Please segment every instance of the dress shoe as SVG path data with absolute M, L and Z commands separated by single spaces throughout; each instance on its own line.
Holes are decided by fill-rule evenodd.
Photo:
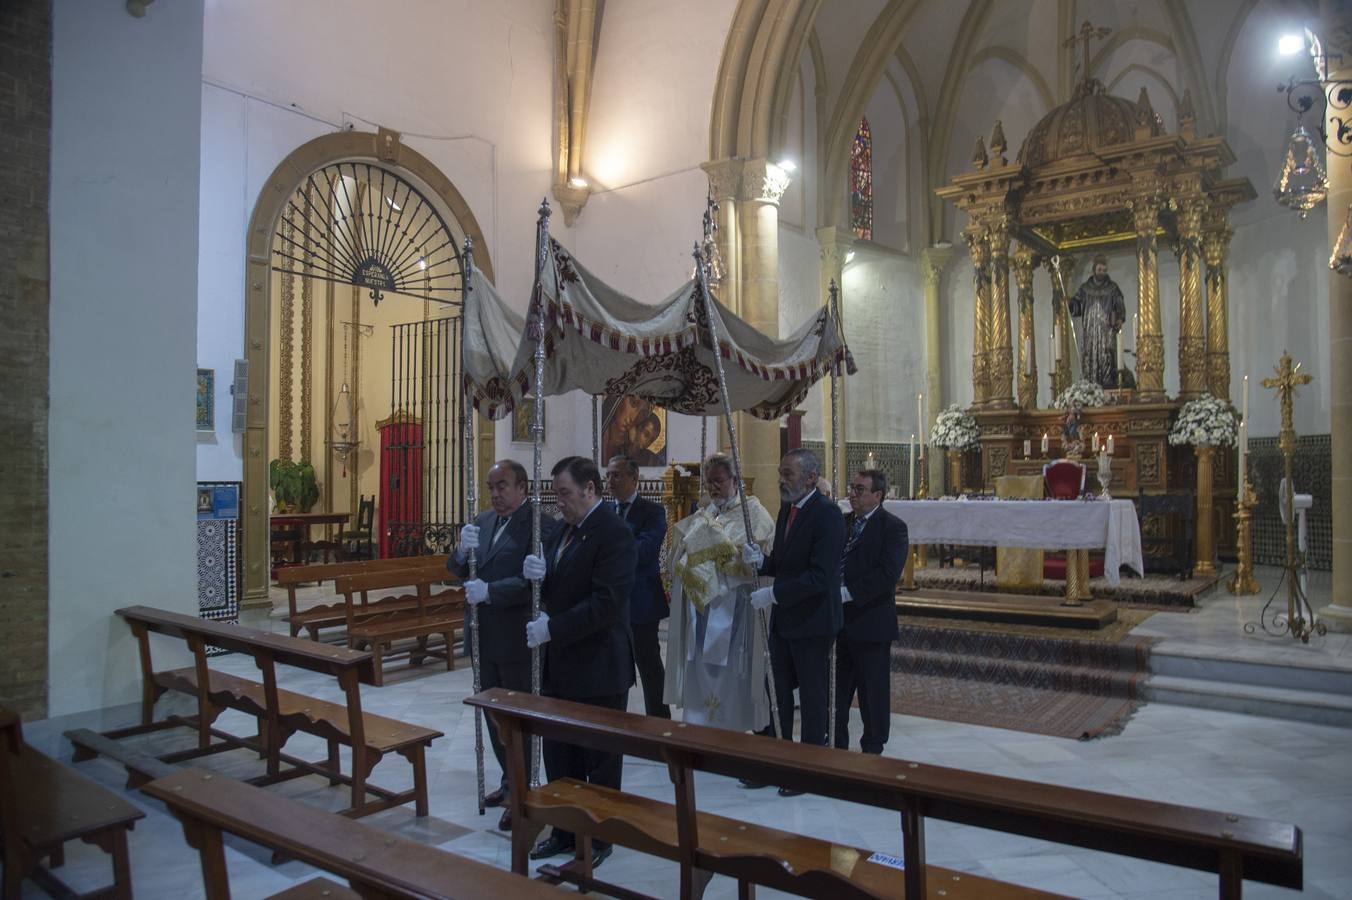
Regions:
M 511 831 L 512 825 L 512 817 L 510 809 L 505 809 L 502 814 L 497 825 L 497 829 L 501 831 Z
M 769 786 L 765 783 L 755 782 L 745 779 L 739 779 L 739 784 L 742 788 L 750 790 L 755 789 L 759 789 Z
M 592 869 L 594 870 L 600 866 L 604 861 L 610 857 L 613 852 L 613 845 L 606 845 L 602 847 L 594 847 L 592 857 Z
M 805 793 L 805 791 L 792 789 L 785 787 L 780 787 L 778 790 L 778 795 L 782 797 L 793 797 L 800 796 Z
M 507 797 L 507 793 L 505 788 L 499 787 L 499 788 L 487 794 L 484 799 L 485 807 L 496 807 L 505 805 Z
M 528 855 L 531 860 L 543 859 L 567 853 L 573 853 L 575 849 L 574 841 L 565 839 L 551 833 L 550 837 L 539 842 Z

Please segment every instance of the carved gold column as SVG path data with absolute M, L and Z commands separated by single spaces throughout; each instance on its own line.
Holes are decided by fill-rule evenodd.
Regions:
M 1009 255 L 1010 221 L 1008 214 L 1001 213 L 992 217 L 989 232 L 991 279 L 987 313 L 988 317 L 987 390 L 988 405 L 993 408 L 1008 408 L 1013 406 L 1013 356 L 1011 344 L 1011 333 L 1009 293 Z
M 988 307 L 990 247 L 986 239 L 984 226 L 974 221 L 964 232 L 973 268 L 973 357 L 972 361 L 973 405 L 977 407 L 985 407 L 988 397 L 988 362 L 987 311 Z
M 1033 280 L 1036 258 L 1031 249 L 1020 243 L 1014 255 L 1015 278 L 1018 289 L 1018 341 L 1016 354 L 1018 375 L 1018 405 L 1024 409 L 1037 409 L 1037 389 L 1036 336 L 1034 332 Z
M 1139 399 L 1144 402 L 1155 402 L 1164 398 L 1164 350 L 1158 288 L 1157 230 L 1158 226 L 1159 202 L 1153 195 L 1145 195 L 1134 199 L 1132 206 L 1137 243 L 1139 331 L 1134 335 L 1137 364 L 1136 371 Z
M 925 248 L 922 253 L 922 264 L 924 288 L 926 374 L 926 395 L 930 401 L 928 405 L 929 420 L 923 424 L 928 433 L 944 405 L 941 399 L 946 395 L 943 391 L 941 361 L 943 352 L 940 343 L 940 291 L 942 276 L 953 254 L 951 243 Z M 931 447 L 927 459 L 929 484 L 937 487 L 930 492 L 942 493 L 943 477 L 943 455 Z
M 822 424 L 825 452 L 823 459 L 824 475 L 830 478 L 834 488 L 844 491 L 849 474 L 845 469 L 848 401 L 847 396 L 848 377 L 840 377 L 838 381 L 838 400 L 837 421 L 839 436 L 836 459 L 831 461 L 831 427 L 832 419 L 830 379 L 825 377 L 820 383 L 823 401 L 822 408 L 823 417 Z M 817 230 L 820 255 L 820 296 L 822 304 L 828 302 L 830 282 L 834 281 L 839 292 L 838 301 L 843 320 L 845 309 L 845 295 L 843 281 L 843 265 L 852 245 L 854 236 L 851 230 L 835 226 L 825 226 Z
M 1207 343 L 1204 331 L 1204 318 L 1201 269 L 1201 219 L 1204 201 L 1197 197 L 1189 197 L 1179 202 L 1177 213 L 1178 244 L 1177 251 L 1179 266 L 1180 290 L 1179 341 L 1180 399 L 1189 399 L 1204 393 L 1207 387 Z
M 1207 382 L 1210 393 L 1223 400 L 1230 400 L 1230 364 L 1228 344 L 1228 299 L 1226 266 L 1230 241 L 1234 232 L 1228 227 L 1224 211 L 1208 213 L 1208 226 L 1203 236 L 1203 251 L 1206 263 L 1207 327 Z

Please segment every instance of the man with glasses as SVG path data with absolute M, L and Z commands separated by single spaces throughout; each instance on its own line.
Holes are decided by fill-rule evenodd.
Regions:
M 661 504 L 640 496 L 638 490 L 639 466 L 631 457 L 621 455 L 610 458 L 606 474 L 607 485 L 619 518 L 629 526 L 636 541 L 637 563 L 634 584 L 629 598 L 630 618 L 634 657 L 642 687 L 646 715 L 671 719 L 670 709 L 663 701 L 664 672 L 658 635 L 659 623 L 669 615 L 668 600 L 660 578 L 660 556 L 667 532 L 666 513 Z
M 770 722 L 763 637 L 749 597 L 756 584 L 755 570 L 744 563 L 739 550 L 748 539 L 732 459 L 720 454 L 708 458 L 701 471 L 712 502 L 675 524 L 669 569 L 672 574 L 672 612 L 668 627 L 665 701 L 683 708 L 683 721 L 742 731 L 765 729 Z M 751 539 L 763 550 L 769 547 L 775 524 L 764 506 L 751 494 L 746 499 L 753 532 Z
M 860 744 L 864 753 L 881 754 L 890 732 L 890 649 L 899 634 L 895 606 L 895 587 L 901 576 L 908 549 L 907 525 L 882 507 L 887 488 L 886 475 L 878 469 L 856 471 L 849 482 L 848 497 L 852 512 L 846 519 L 846 543 L 841 566 L 841 597 L 844 613 L 844 627 L 836 639 L 837 657 L 835 748 L 848 749 L 849 710 L 857 691 L 863 730 Z

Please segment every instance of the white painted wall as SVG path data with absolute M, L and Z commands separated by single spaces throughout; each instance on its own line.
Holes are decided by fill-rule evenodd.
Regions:
M 128 702 L 136 698 L 139 678 L 134 640 L 112 612 L 119 607 L 140 603 L 187 612 L 196 612 L 193 434 L 200 122 L 203 0 L 156 4 L 142 20 L 130 17 L 120 3 L 91 4 L 57 0 L 53 12 L 53 138 L 51 194 L 50 623 L 49 649 L 50 715 L 58 715 Z

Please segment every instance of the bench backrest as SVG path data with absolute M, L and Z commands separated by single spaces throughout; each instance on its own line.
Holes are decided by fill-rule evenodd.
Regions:
M 426 586 L 430 589 L 439 586 L 452 576 L 443 568 L 409 569 L 362 573 L 340 576 L 335 579 L 335 589 L 337 593 L 349 596 L 360 593 L 364 594 L 372 591 L 393 590 L 400 588 Z M 458 588 L 448 588 L 447 590 L 461 590 Z
M 360 681 L 370 682 L 373 670 L 372 654 L 273 633 L 229 623 L 207 620 L 171 611 L 142 606 L 133 606 L 117 610 L 117 614 L 134 627 L 153 632 L 181 638 L 192 644 L 206 644 L 254 656 L 264 651 L 276 663 L 338 676 L 355 670 Z
M 185 824 L 191 823 L 238 836 L 349 880 L 358 893 L 397 897 L 450 897 L 557 898 L 562 895 L 551 886 L 334 814 L 223 776 L 190 769 L 147 783 L 141 790 L 162 802 Z M 206 884 L 208 896 L 227 896 L 228 884 Z M 221 852 L 219 842 L 213 848 L 204 846 L 201 852 Z M 223 865 L 217 878 L 226 879 Z
M 1227 875 L 1300 889 L 1303 872 L 1300 829 L 1288 824 L 1150 801 L 778 740 L 713 727 L 674 722 L 496 687 L 467 698 L 466 703 L 483 708 L 502 729 L 663 762 L 670 766 L 768 783 L 902 812 L 902 820 L 932 818 L 1219 873 L 1224 887 Z
M 279 585 L 285 587 L 310 582 L 332 580 L 340 576 L 392 570 L 437 568 L 446 572 L 447 555 L 432 556 L 406 557 L 282 567 L 277 571 L 276 580 Z

